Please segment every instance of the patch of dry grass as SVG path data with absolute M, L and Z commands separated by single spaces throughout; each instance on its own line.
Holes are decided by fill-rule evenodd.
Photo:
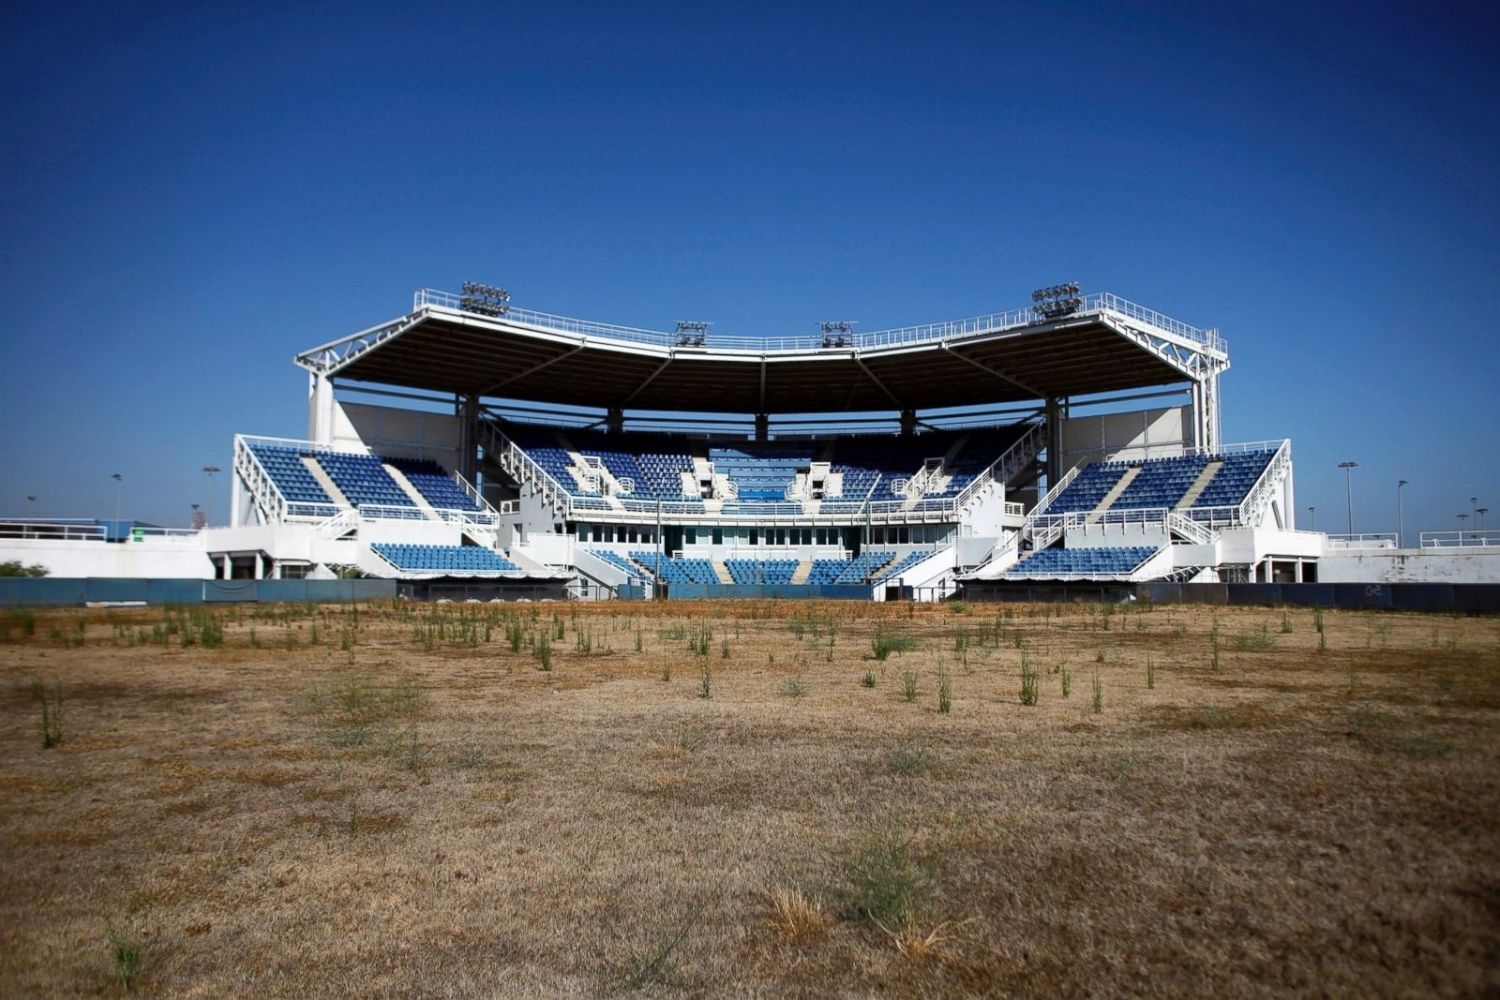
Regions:
M 1493 619 L 1325 612 L 1248 608 L 936 607 L 899 604 L 705 603 L 656 604 L 155 610 L 42 612 L 11 624 L 0 649 L 0 976 L 6 995 L 47 996 L 121 992 L 172 995 L 592 996 L 633 988 L 647 995 L 1267 994 L 1488 995 L 1500 990 L 1500 627 Z M 60 686 L 65 740 L 43 750 L 32 681 Z M 1017 698 L 1022 667 L 1034 673 L 1035 705 Z M 876 639 L 895 634 L 902 648 L 876 660 Z M 553 669 L 540 672 L 535 645 L 546 635 Z M 711 697 L 700 698 L 703 662 L 711 660 Z M 1103 684 L 1102 711 L 1091 710 L 1094 672 Z
M 796 887 L 776 886 L 767 893 L 771 912 L 769 924 L 778 937 L 788 942 L 801 943 L 812 941 L 820 937 L 826 932 L 832 921 L 820 900 L 805 893 L 802 889 Z

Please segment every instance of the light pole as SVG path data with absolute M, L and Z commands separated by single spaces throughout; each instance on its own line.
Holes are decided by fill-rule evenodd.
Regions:
M 1402 502 L 1402 495 L 1401 491 L 1404 486 L 1408 484 L 1408 480 L 1400 479 L 1397 484 L 1398 524 L 1398 535 L 1397 542 L 1398 548 L 1403 547 L 1404 527 L 1404 520 Z
M 1483 528 L 1483 523 L 1484 515 L 1488 513 L 1491 508 L 1485 507 L 1476 507 L 1477 523 L 1477 528 L 1482 534 Z
M 1456 516 L 1459 522 L 1459 545 L 1464 544 L 1465 532 L 1465 524 L 1470 515 L 1467 513 L 1461 513 Z
M 1310 523 L 1309 530 L 1316 531 L 1316 505 L 1311 505 L 1307 508 L 1310 518 Z
M 27 495 L 28 505 L 29 505 L 28 512 L 28 516 L 35 517 L 35 502 L 37 499 L 37 495 Z
M 1351 539 L 1353 535 L 1352 502 L 1352 469 L 1357 467 L 1358 463 L 1350 460 L 1340 462 L 1338 467 L 1346 471 L 1346 503 L 1348 523 L 1348 533 Z
M 213 479 L 213 474 L 221 471 L 219 467 L 211 465 L 204 465 L 201 470 L 208 475 L 209 483 L 206 510 L 206 520 L 208 525 L 211 525 L 212 519 L 212 501 Z
M 118 529 L 118 523 L 120 519 L 121 503 L 121 493 L 123 481 L 123 476 L 119 473 L 115 473 L 110 476 L 116 482 L 115 493 L 115 513 L 114 518 L 116 531 Z

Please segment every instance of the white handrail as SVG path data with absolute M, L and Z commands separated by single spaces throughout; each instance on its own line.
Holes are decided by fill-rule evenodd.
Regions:
M 1422 531 L 1419 537 L 1420 547 L 1425 548 L 1500 546 L 1500 529 L 1467 529 L 1460 531 Z
M 500 317 L 485 317 L 494 321 L 571 334 L 696 351 L 739 350 L 761 353 L 771 351 L 848 351 L 925 342 L 939 342 L 1043 323 L 1050 321 L 1030 306 L 971 318 L 851 334 L 849 344 L 836 348 L 825 347 L 821 335 L 775 336 L 709 335 L 704 345 L 686 345 L 677 334 L 556 315 L 517 307 L 508 307 Z M 1197 328 L 1108 292 L 1087 294 L 1079 311 L 1066 318 L 1095 313 L 1111 312 L 1214 350 L 1224 350 L 1224 342 L 1216 330 Z M 413 294 L 413 316 L 430 307 L 464 313 L 461 295 L 424 287 Z M 345 339 L 377 340 L 390 336 L 393 322 Z M 343 341 L 336 341 L 304 353 L 299 359 L 334 354 Z

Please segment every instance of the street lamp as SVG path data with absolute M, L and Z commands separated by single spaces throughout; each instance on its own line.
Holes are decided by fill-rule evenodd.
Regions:
M 1402 504 L 1402 495 L 1401 491 L 1404 486 L 1408 485 L 1408 481 L 1401 479 L 1397 484 L 1398 522 L 1398 530 L 1397 547 L 1401 549 L 1404 535 L 1404 520 Z
M 1351 470 L 1356 467 L 1359 463 L 1349 460 L 1339 463 L 1338 467 L 1346 471 L 1346 503 L 1348 522 L 1348 533 L 1351 539 L 1353 535 L 1352 502 L 1352 477 Z
M 1468 519 L 1470 515 L 1467 513 L 1461 513 L 1456 516 L 1460 524 L 1459 533 L 1459 544 L 1463 545 L 1465 536 L 1465 523 Z
M 1477 523 L 1477 527 L 1479 531 L 1483 532 L 1483 523 L 1484 515 L 1488 513 L 1491 508 L 1485 507 L 1476 507 Z
M 1315 505 L 1310 505 L 1307 509 L 1310 516 L 1310 521 L 1309 530 L 1316 531 L 1316 521 L 1315 517 L 1317 509 Z
M 211 465 L 204 465 L 201 470 L 208 475 L 209 482 L 206 512 L 207 524 L 211 525 L 212 519 L 212 501 L 213 479 L 213 474 L 221 471 L 219 467 Z
M 115 513 L 114 520 L 116 523 L 115 527 L 118 531 L 118 523 L 120 519 L 121 501 L 121 493 L 123 481 L 123 476 L 119 473 L 115 473 L 110 476 L 116 482 L 115 493 Z

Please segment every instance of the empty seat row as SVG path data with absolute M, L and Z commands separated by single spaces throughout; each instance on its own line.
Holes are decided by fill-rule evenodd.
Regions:
M 1155 547 L 1145 546 L 1095 548 L 1049 548 L 1032 553 L 1024 557 L 1004 574 L 1007 578 L 1049 579 L 1076 576 L 1114 577 L 1125 578 L 1159 550 Z
M 798 560 L 747 560 L 731 559 L 724 562 L 736 584 L 791 584 L 799 564 Z
M 1275 455 L 1274 449 L 1225 455 L 1185 455 L 1160 458 L 1089 464 L 1081 468 L 1075 478 L 1049 505 L 1046 513 L 1093 512 L 1131 468 L 1139 470 L 1111 505 L 1111 509 L 1123 510 L 1179 507 L 1211 461 L 1222 463 L 1191 503 L 1192 508 L 1240 505 Z
M 336 451 L 311 445 L 288 446 L 251 442 L 246 445 L 260 462 L 284 498 L 290 502 L 330 504 L 335 502 L 304 462 L 310 457 L 354 507 L 372 505 L 416 510 L 416 503 L 383 466 L 389 464 L 401 470 L 413 487 L 433 508 L 477 511 L 481 507 L 453 478 L 434 462 Z
M 415 489 L 434 508 L 452 510 L 475 510 L 482 508 L 455 479 L 452 475 L 444 471 L 437 463 L 427 460 L 402 459 L 392 458 L 387 463 L 400 470 Z
M 740 502 L 783 502 L 798 474 L 824 458 L 842 479 L 840 496 L 828 499 L 831 511 L 846 509 L 838 505 L 902 499 L 894 487 L 920 473 L 927 461 L 951 454 L 943 466 L 943 478 L 925 491 L 932 497 L 950 498 L 960 492 L 1027 431 L 1027 425 L 970 431 L 937 431 L 905 437 L 886 435 L 849 436 L 830 439 L 751 442 L 740 439 L 694 439 L 699 454 L 734 485 Z M 629 480 L 632 489 L 621 497 L 639 501 L 695 499 L 691 476 L 694 461 L 687 438 L 631 432 L 612 434 L 596 430 L 504 423 L 501 431 L 573 496 L 598 492 L 582 485 L 569 468 L 576 467 L 570 452 L 598 461 L 617 481 Z
M 479 573 L 520 572 L 520 567 L 490 549 L 473 546 L 445 546 L 410 544 L 372 543 L 371 549 L 398 569 L 416 572 L 445 572 L 459 574 Z

